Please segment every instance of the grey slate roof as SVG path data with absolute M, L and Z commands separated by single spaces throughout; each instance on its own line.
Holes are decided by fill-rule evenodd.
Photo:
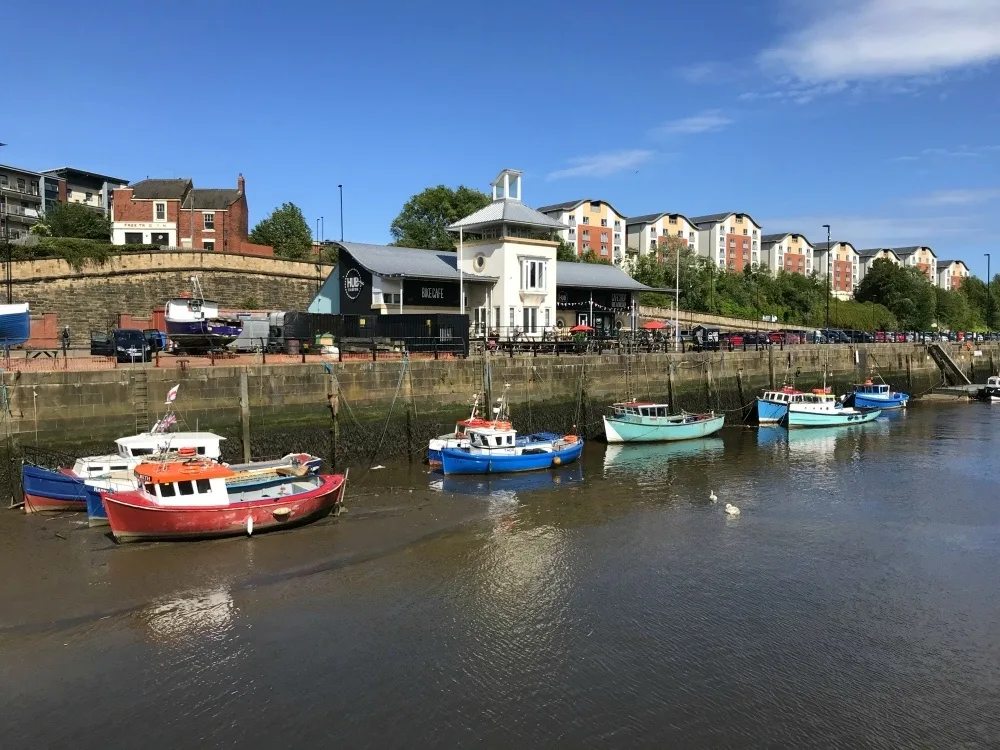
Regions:
M 502 199 L 495 201 L 483 208 L 449 226 L 448 229 L 453 230 L 463 229 L 470 230 L 494 224 L 505 223 L 556 230 L 567 229 L 566 225 L 527 206 L 523 202 L 512 199 Z
M 881 252 L 886 251 L 892 252 L 895 256 L 896 252 L 891 248 L 868 248 L 866 249 L 862 249 L 857 251 L 860 256 L 865 258 L 869 258 L 874 256 Z
M 572 210 L 587 202 L 608 205 L 616 214 L 625 218 L 623 214 L 616 209 L 607 201 L 599 199 L 589 198 L 585 198 L 571 201 L 539 207 L 537 210 L 543 213 L 558 211 L 567 211 Z
M 968 267 L 966 263 L 962 260 L 958 259 L 951 259 L 947 260 L 938 260 L 938 267 L 946 267 L 952 264 L 956 263 L 960 263 L 964 266 Z
M 922 248 L 926 249 L 936 256 L 936 255 L 930 247 L 926 246 L 908 246 L 904 247 L 890 248 L 898 257 L 902 258 L 907 257 Z
M 363 267 L 375 275 L 386 278 L 399 277 L 450 280 L 458 280 L 457 253 L 452 251 L 439 251 L 362 243 L 344 242 L 332 244 L 343 248 Z M 480 280 L 494 282 L 497 278 L 473 274 L 465 274 L 465 278 L 470 281 Z
M 556 266 L 556 287 L 573 287 L 598 288 L 631 291 L 651 291 L 651 288 L 636 281 L 618 268 L 607 264 L 599 264 L 563 261 L 557 261 Z
M 761 236 L 761 243 L 772 243 L 779 242 L 790 236 L 798 236 L 805 240 L 809 245 L 815 248 L 816 247 L 804 234 L 793 232 L 786 232 L 782 233 L 768 234 Z M 826 246 L 825 241 L 822 245 L 824 250 Z
M 656 213 L 632 217 L 628 217 L 626 220 L 626 226 L 651 223 L 668 214 L 663 212 L 659 213 Z
M 190 189 L 182 205 L 183 209 L 216 210 L 226 210 L 239 199 L 241 194 L 238 189 Z
M 149 199 L 180 200 L 192 186 L 192 181 L 188 179 L 146 179 L 133 184 L 131 188 L 135 199 Z
M 72 176 L 100 179 L 106 182 L 111 182 L 126 185 L 128 184 L 128 180 L 111 176 L 79 169 L 73 167 L 65 166 L 42 171 L 42 174 L 66 178 Z
M 753 219 L 754 218 L 747 213 L 743 212 L 726 212 L 721 213 L 688 218 L 690 222 L 696 225 L 711 224 L 719 222 L 731 215 L 736 214 L 749 217 L 754 223 L 760 226 L 760 224 Z

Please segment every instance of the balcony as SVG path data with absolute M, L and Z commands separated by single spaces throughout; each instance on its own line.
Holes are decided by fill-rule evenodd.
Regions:
M 23 188 L 18 187 L 16 183 L 0 183 L 0 192 L 8 193 L 23 196 L 27 196 L 41 200 L 40 190 L 36 187 L 27 186 Z
M 32 221 L 36 221 L 40 218 L 39 211 L 35 209 L 3 204 L 0 204 L 0 215 L 7 216 L 16 217 Z

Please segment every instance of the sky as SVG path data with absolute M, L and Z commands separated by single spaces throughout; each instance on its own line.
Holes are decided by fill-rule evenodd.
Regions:
M 6 36 L 8 94 L 0 134 L 0 162 L 35 170 L 69 165 L 127 179 L 191 177 L 199 187 L 235 187 L 238 172 L 246 177 L 252 224 L 287 200 L 299 204 L 314 230 L 321 215 L 325 239 L 340 239 L 338 185 L 343 183 L 344 239 L 379 243 L 390 242 L 389 225 L 407 199 L 429 185 L 466 185 L 485 190 L 504 167 L 523 170 L 523 201 L 534 206 L 582 198 L 604 199 L 625 215 L 675 211 L 689 216 L 726 211 L 748 212 L 768 233 L 789 231 L 825 242 L 824 224 L 832 224 L 834 238 L 862 247 L 926 244 L 942 259 L 963 258 L 977 275 L 986 276 L 984 253 L 993 251 L 1000 271 L 1000 41 L 1000 0 L 703 0 L 697 3 L 631 2 L 369 2 L 180 0 L 170 4 L 49 0 L 41 27 L 36 6 L 14 2 L 4 12 L 7 27 L 30 31 Z

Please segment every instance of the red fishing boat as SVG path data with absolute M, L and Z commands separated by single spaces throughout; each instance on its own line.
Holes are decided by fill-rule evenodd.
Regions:
M 263 485 L 252 476 L 247 477 L 225 465 L 201 459 L 141 464 L 134 469 L 138 490 L 124 491 L 105 491 L 101 494 L 113 535 L 118 542 L 157 540 L 199 539 L 247 534 L 300 525 L 339 511 L 342 506 L 348 475 L 289 475 L 282 481 Z

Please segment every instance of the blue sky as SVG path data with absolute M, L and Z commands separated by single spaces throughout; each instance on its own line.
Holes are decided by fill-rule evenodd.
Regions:
M 819 242 L 824 222 L 855 246 L 930 244 L 941 258 L 960 257 L 985 276 L 984 252 L 1000 252 L 996 226 L 1000 197 L 1000 0 L 712 0 L 696 3 L 457 3 L 351 3 L 287 0 L 281 3 L 179 2 L 164 6 L 115 1 L 94 5 L 52 0 L 41 28 L 36 6 L 17 2 L 5 9 L 5 27 L 39 32 L 6 35 L 5 50 L 24 86 L 8 89 L 0 161 L 33 169 L 69 165 L 128 178 L 191 176 L 200 187 L 235 186 L 237 172 L 245 174 L 253 222 L 285 200 L 299 204 L 310 221 L 324 215 L 325 238 L 339 238 L 337 183 L 343 183 L 346 240 L 386 242 L 390 222 L 410 195 L 433 183 L 486 188 L 500 168 L 524 170 L 524 200 L 533 206 L 583 197 L 602 198 L 629 215 L 672 210 L 690 215 L 729 210 L 750 212 L 768 231 L 797 231 Z

